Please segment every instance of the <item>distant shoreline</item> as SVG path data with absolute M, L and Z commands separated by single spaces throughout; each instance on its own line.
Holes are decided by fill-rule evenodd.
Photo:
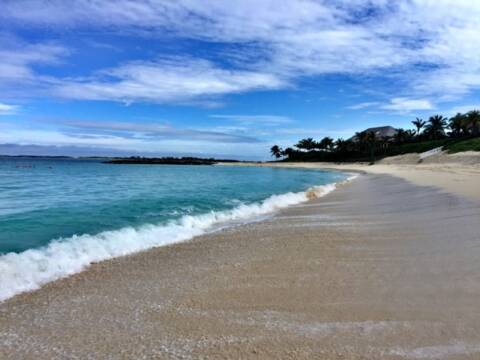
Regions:
M 416 157 L 411 160 L 412 154 L 395 157 L 387 158 L 372 165 L 360 162 L 352 163 L 324 162 L 285 162 L 251 163 L 245 162 L 228 165 L 241 166 L 250 166 L 317 169 L 330 170 L 350 171 L 374 174 L 384 174 L 398 177 L 420 186 L 432 186 L 457 195 L 480 200 L 480 189 L 478 185 L 480 177 L 480 154 L 473 152 L 464 152 L 455 154 L 440 154 L 433 156 L 427 161 L 418 164 Z

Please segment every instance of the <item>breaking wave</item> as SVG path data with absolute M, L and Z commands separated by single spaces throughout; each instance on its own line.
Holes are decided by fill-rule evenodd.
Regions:
M 266 215 L 286 207 L 304 202 L 310 199 L 323 196 L 336 189 L 336 183 L 313 187 L 304 192 L 288 193 L 271 196 L 260 203 L 246 204 L 241 204 L 230 210 L 212 212 L 194 216 L 187 215 L 178 220 L 156 225 L 145 225 L 138 228 L 128 227 L 117 230 L 107 231 L 94 235 L 86 234 L 52 240 L 48 245 L 37 249 L 30 249 L 20 253 L 10 253 L 0 256 L 0 302 L 22 292 L 36 290 L 46 283 L 80 272 L 93 263 L 126 255 L 156 247 L 172 244 L 188 240 L 207 232 L 216 226 L 251 220 L 260 215 Z M 352 176 L 347 181 L 356 177 Z

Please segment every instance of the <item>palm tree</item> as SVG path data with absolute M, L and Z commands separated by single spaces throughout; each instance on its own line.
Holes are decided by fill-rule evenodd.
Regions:
M 317 143 L 312 139 L 314 138 L 307 138 L 299 141 L 295 146 L 296 147 L 300 149 L 304 149 L 308 151 L 310 151 L 316 148 L 317 148 Z
M 365 146 L 366 136 L 365 138 L 366 132 L 356 132 L 353 138 L 355 142 L 356 148 L 359 152 L 363 151 L 366 145 Z
M 321 151 L 326 150 L 325 144 L 324 144 L 321 139 L 321 141 L 315 142 L 315 145 L 314 149 L 317 149 Z
M 319 143 L 318 145 L 320 149 L 331 151 L 334 145 L 334 141 L 332 138 L 328 137 L 324 137 Z
M 410 142 L 414 139 L 416 133 L 414 130 L 408 129 L 410 130 L 406 130 L 399 128 L 401 129 L 398 129 L 396 134 L 393 137 L 394 142 L 398 144 L 400 144 Z
M 475 110 L 468 112 L 466 116 L 468 126 L 471 130 L 472 135 L 475 136 L 479 136 L 480 134 L 480 111 L 476 110 Z
M 284 150 L 283 149 L 282 155 L 285 156 L 290 159 L 295 152 L 295 150 L 293 148 L 289 147 Z
M 448 127 L 450 128 L 451 132 L 450 131 L 450 136 L 455 137 L 463 135 L 468 133 L 468 128 L 467 124 L 468 122 L 467 117 L 465 114 L 457 113 L 456 115 L 449 119 L 449 123 Z
M 277 145 L 275 145 L 271 147 L 270 151 L 272 155 L 273 156 L 278 159 L 282 156 L 282 149 Z
M 395 143 L 400 144 L 406 142 L 407 134 L 405 130 L 401 128 L 399 128 L 396 133 L 393 137 Z
M 341 138 L 338 138 L 335 142 L 335 148 L 337 152 L 343 153 L 348 151 L 349 142 L 348 141 Z
M 360 133 L 356 133 L 356 137 L 358 140 L 358 144 L 359 142 L 360 149 L 365 149 L 366 151 L 370 156 L 372 162 L 374 161 L 375 147 L 376 147 L 377 139 L 375 133 L 372 131 L 364 131 Z
M 430 117 L 426 126 L 425 130 L 428 135 L 433 139 L 435 140 L 445 136 L 445 129 L 447 125 L 447 119 L 441 115 L 437 115 Z
M 375 158 L 374 156 L 375 152 L 375 149 L 377 140 L 376 136 L 374 132 L 370 131 L 365 134 L 364 139 L 370 154 L 371 162 L 374 162 Z
M 414 139 L 417 131 L 409 129 L 405 131 L 405 141 L 408 142 L 412 142 Z
M 416 134 L 419 135 L 422 129 L 426 124 L 427 123 L 423 120 L 419 118 L 416 118 L 416 120 L 412 121 L 412 123 L 416 128 Z

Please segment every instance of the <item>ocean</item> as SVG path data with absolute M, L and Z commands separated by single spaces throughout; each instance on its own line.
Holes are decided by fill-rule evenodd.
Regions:
M 307 201 L 309 191 L 321 195 L 334 189 L 334 183 L 347 179 L 347 174 L 331 171 L 231 166 L 114 165 L 91 160 L 49 159 L 17 159 L 0 159 L 0 301 L 22 292 L 36 289 L 48 282 L 79 272 L 92 263 L 160 246 L 187 240 L 210 231 L 265 217 L 284 207 Z

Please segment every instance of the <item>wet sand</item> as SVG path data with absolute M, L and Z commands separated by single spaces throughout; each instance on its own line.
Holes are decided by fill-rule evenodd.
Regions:
M 322 198 L 289 208 L 266 220 L 220 231 L 191 241 L 97 264 L 80 274 L 50 284 L 35 292 L 20 295 L 0 304 L 0 359 L 92 359 L 189 358 L 299 359 L 480 359 L 480 203 L 430 187 L 420 187 L 394 176 L 364 175 Z

